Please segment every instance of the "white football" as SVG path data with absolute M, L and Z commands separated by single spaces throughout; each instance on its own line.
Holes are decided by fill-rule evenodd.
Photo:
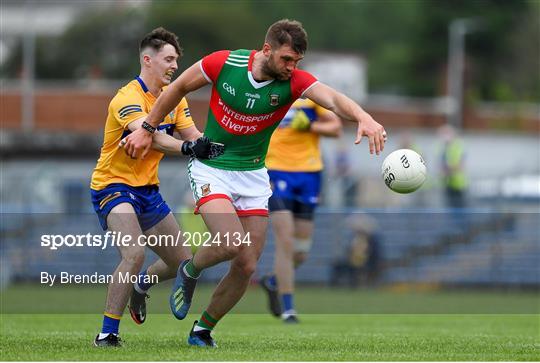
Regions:
M 393 152 L 386 157 L 382 165 L 382 176 L 386 185 L 392 190 L 399 193 L 410 193 L 415 191 L 422 186 L 426 179 L 426 166 L 422 157 L 414 151 L 409 149 L 400 149 Z

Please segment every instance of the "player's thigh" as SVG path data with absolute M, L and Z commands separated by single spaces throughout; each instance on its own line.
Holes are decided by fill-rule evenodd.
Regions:
M 199 207 L 199 212 L 202 216 L 204 221 L 212 235 L 220 234 L 221 237 L 226 233 L 232 234 L 236 232 L 244 234 L 244 229 L 235 209 L 230 200 L 223 198 L 210 200 Z
M 117 235 L 122 238 L 122 243 L 118 243 L 117 246 L 123 259 L 135 260 L 133 262 L 141 263 L 140 262 L 141 257 L 144 261 L 144 247 L 140 243 L 140 237 L 142 234 L 137 215 L 133 207 L 130 203 L 120 203 L 111 209 L 107 217 L 108 230 L 114 232 L 119 232 Z M 128 241 L 124 238 L 129 238 L 129 241 Z
M 276 237 L 276 244 L 292 243 L 295 226 L 294 224 L 295 220 L 292 211 L 288 210 L 280 210 L 270 213 L 271 225 L 274 232 L 274 236 Z
M 243 240 L 246 238 L 244 229 L 234 207 L 229 199 L 213 199 L 200 206 L 199 211 L 211 235 L 211 240 L 209 244 L 203 243 L 198 249 L 197 253 L 200 254 L 207 250 L 219 251 L 228 255 L 232 258 L 238 255 L 241 247 L 232 243 L 237 239 Z
M 246 231 L 246 237 L 249 238 L 249 244 L 243 244 L 239 254 L 233 260 L 231 264 L 231 268 L 236 271 L 240 271 L 240 273 L 248 279 L 253 274 L 256 268 L 258 260 L 260 257 L 264 248 L 268 219 L 267 217 L 259 216 L 249 216 L 247 217 L 242 217 L 241 220 L 243 227 Z
M 295 194 L 293 209 L 296 218 L 309 219 L 309 220 L 313 219 L 313 214 L 319 202 L 319 198 L 321 187 L 321 172 L 306 172 L 304 173 L 299 173 L 298 178 L 298 185 Z
M 245 217 L 240 217 L 242 225 L 246 233 L 246 239 L 247 243 L 242 244 L 241 249 L 240 257 L 244 256 L 256 262 L 262 253 L 266 240 L 268 221 L 268 217 L 260 216 L 249 216 Z
M 181 261 L 190 258 L 191 255 L 189 247 L 184 246 L 184 242 L 177 222 L 172 213 L 170 213 L 154 226 L 144 232 L 147 237 L 153 236 L 151 242 L 146 245 L 153 251 L 169 266 L 176 265 Z

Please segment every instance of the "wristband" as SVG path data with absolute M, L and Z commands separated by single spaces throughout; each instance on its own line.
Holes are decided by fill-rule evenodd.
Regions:
M 190 141 L 183 141 L 182 146 L 181 144 L 180 151 L 182 155 L 190 156 L 189 155 L 189 153 L 187 148 L 188 144 L 186 144 Z
M 152 134 L 156 131 L 156 128 L 149 124 L 145 121 L 144 121 L 141 126 L 141 127 L 147 131 Z

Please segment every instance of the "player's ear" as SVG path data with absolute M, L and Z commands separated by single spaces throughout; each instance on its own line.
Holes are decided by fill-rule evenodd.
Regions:
M 151 63 L 151 59 L 150 55 L 146 54 L 143 54 L 142 57 L 142 63 L 145 65 L 149 66 Z
M 263 46 L 262 51 L 265 57 L 270 57 L 272 51 L 272 47 L 269 43 L 265 42 Z

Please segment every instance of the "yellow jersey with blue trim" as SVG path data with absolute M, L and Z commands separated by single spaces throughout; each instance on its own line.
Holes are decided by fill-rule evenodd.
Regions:
M 133 159 L 124 152 L 118 145 L 121 140 L 132 132 L 127 128 L 130 123 L 147 115 L 156 101 L 156 97 L 150 92 L 141 78 L 137 77 L 119 90 L 110 103 L 108 109 L 108 114 L 105 126 L 103 144 L 97 164 L 92 175 L 90 188 L 94 190 L 101 190 L 113 183 L 122 183 L 134 187 L 159 184 L 158 173 L 158 166 L 164 154 L 155 150 L 150 150 L 144 159 Z M 186 99 L 184 97 L 175 109 L 167 115 L 157 128 L 156 132 L 163 132 L 172 136 L 174 132 L 190 127 L 194 125 Z
M 301 111 L 305 113 L 311 123 L 319 119 L 320 115 L 329 111 L 320 106 L 308 99 L 298 99 L 293 104 L 273 134 L 270 143 L 268 153 L 266 159 L 266 167 L 271 170 L 276 170 L 294 172 L 313 172 L 323 170 L 323 165 L 319 143 L 319 135 L 315 133 L 307 131 L 299 131 L 291 128 L 291 123 L 297 112 Z

